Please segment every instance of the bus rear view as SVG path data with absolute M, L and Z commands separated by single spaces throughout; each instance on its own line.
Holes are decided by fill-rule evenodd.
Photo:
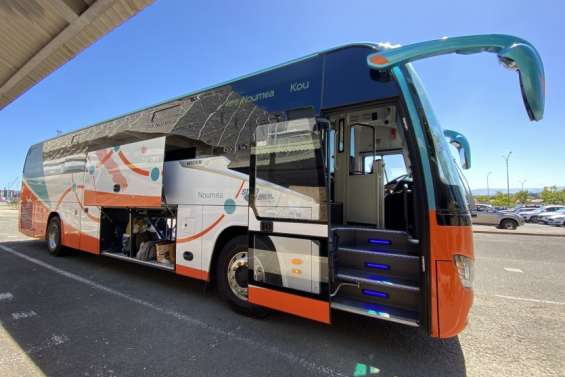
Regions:
M 241 313 L 256 314 L 272 309 L 331 324 L 333 311 L 344 311 L 424 329 L 431 336 L 444 338 L 457 335 L 465 326 L 473 298 L 473 243 L 469 207 L 471 198 L 450 150 L 452 144 L 459 150 L 463 169 L 471 165 L 470 145 L 462 134 L 440 128 L 411 61 L 447 53 L 495 52 L 506 67 L 518 70 L 526 110 L 533 121 L 543 117 L 544 93 L 543 65 L 533 46 L 518 38 L 500 34 L 446 39 L 393 48 L 375 44 L 353 44 L 332 49 L 119 117 L 33 146 L 28 153 L 24 169 L 20 229 L 27 235 L 46 238 L 49 251 L 57 255 L 62 245 L 125 261 L 132 261 L 193 278 L 215 282 L 222 297 Z M 149 258 L 151 245 L 139 246 L 139 229 L 144 228 L 145 238 L 171 253 L 167 261 Z

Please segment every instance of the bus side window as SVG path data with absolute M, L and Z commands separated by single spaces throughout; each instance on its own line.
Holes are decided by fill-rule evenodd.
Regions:
M 24 178 L 34 178 L 43 176 L 42 155 L 43 153 L 42 148 L 42 144 L 37 144 L 30 147 L 24 166 L 23 173 Z
M 341 153 L 344 151 L 344 119 L 339 119 L 338 124 L 337 139 L 338 137 L 338 152 Z
M 30 156 L 32 148 L 31 146 L 30 149 L 28 149 L 25 160 L 23 170 L 23 176 L 26 177 L 29 170 L 30 160 Z
M 365 158 L 369 156 L 374 159 L 374 131 L 373 127 L 362 124 L 355 124 L 350 127 L 350 141 L 349 158 L 350 162 L 349 167 L 349 175 L 364 175 L 372 173 L 372 162 L 370 166 L 366 166 L 365 162 Z

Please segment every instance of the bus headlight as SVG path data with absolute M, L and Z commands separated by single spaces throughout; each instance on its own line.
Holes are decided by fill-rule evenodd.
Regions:
M 456 266 L 458 273 L 460 279 L 462 284 L 466 288 L 472 288 L 473 281 L 474 277 L 474 262 L 471 258 L 461 255 L 454 255 L 454 262 Z

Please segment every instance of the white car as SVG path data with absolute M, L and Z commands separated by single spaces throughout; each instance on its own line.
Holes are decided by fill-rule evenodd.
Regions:
M 555 214 L 544 218 L 540 221 L 548 225 L 559 226 L 565 226 L 565 213 L 558 213 L 560 214 Z
M 534 223 L 539 222 L 543 217 L 547 217 L 565 210 L 565 206 L 561 205 L 550 205 L 548 206 L 544 206 L 540 212 L 533 214 L 529 217 L 529 221 Z
M 513 213 L 506 213 L 496 210 L 491 206 L 487 205 L 477 204 L 472 215 L 472 224 L 489 225 L 494 225 L 501 229 L 514 230 L 519 226 L 524 225 L 524 220 L 519 216 Z
M 516 214 L 521 217 L 527 222 L 529 221 L 531 216 L 541 213 L 543 210 L 542 208 L 530 207 L 523 207 L 513 212 Z

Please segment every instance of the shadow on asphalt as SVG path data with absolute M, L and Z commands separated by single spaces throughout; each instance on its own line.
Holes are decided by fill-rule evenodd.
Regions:
M 178 301 L 199 302 L 207 311 L 211 305 L 216 318 L 223 316 L 244 326 L 254 326 L 249 332 L 249 337 L 258 337 L 260 341 L 274 345 L 284 352 L 301 352 L 284 340 L 289 337 L 314 350 L 310 356 L 321 359 L 320 364 L 329 365 L 353 376 L 403 376 L 407 375 L 428 376 L 466 376 L 465 360 L 458 337 L 442 340 L 429 337 L 421 330 L 341 312 L 332 312 L 332 327 L 282 313 L 275 312 L 263 319 L 250 319 L 231 312 L 228 306 L 222 303 L 211 286 L 207 286 L 201 282 L 151 268 L 109 258 L 101 258 L 97 256 L 68 249 L 63 258 L 65 266 L 46 254 L 43 243 L 39 241 L 24 241 L 15 243 L 1 243 L 19 250 L 26 250 L 25 254 L 44 261 L 59 268 L 96 281 L 119 291 L 127 292 L 129 286 L 138 281 L 150 282 L 152 291 L 158 291 L 166 304 L 176 305 Z M 23 349 L 29 348 L 30 329 L 17 322 L 3 321 L 2 325 Z M 79 272 L 79 268 L 83 271 L 101 271 L 122 277 L 115 284 Z M 45 364 L 54 361 L 30 353 L 30 357 L 44 373 L 51 369 Z M 199 314 L 186 314 L 208 323 L 207 312 L 195 311 Z M 135 297 L 152 302 L 151 294 L 141 296 L 137 291 Z M 183 311 L 183 307 L 171 309 Z M 276 371 L 271 371 L 272 375 L 277 375 Z M 74 266 L 77 270 L 68 268 Z

